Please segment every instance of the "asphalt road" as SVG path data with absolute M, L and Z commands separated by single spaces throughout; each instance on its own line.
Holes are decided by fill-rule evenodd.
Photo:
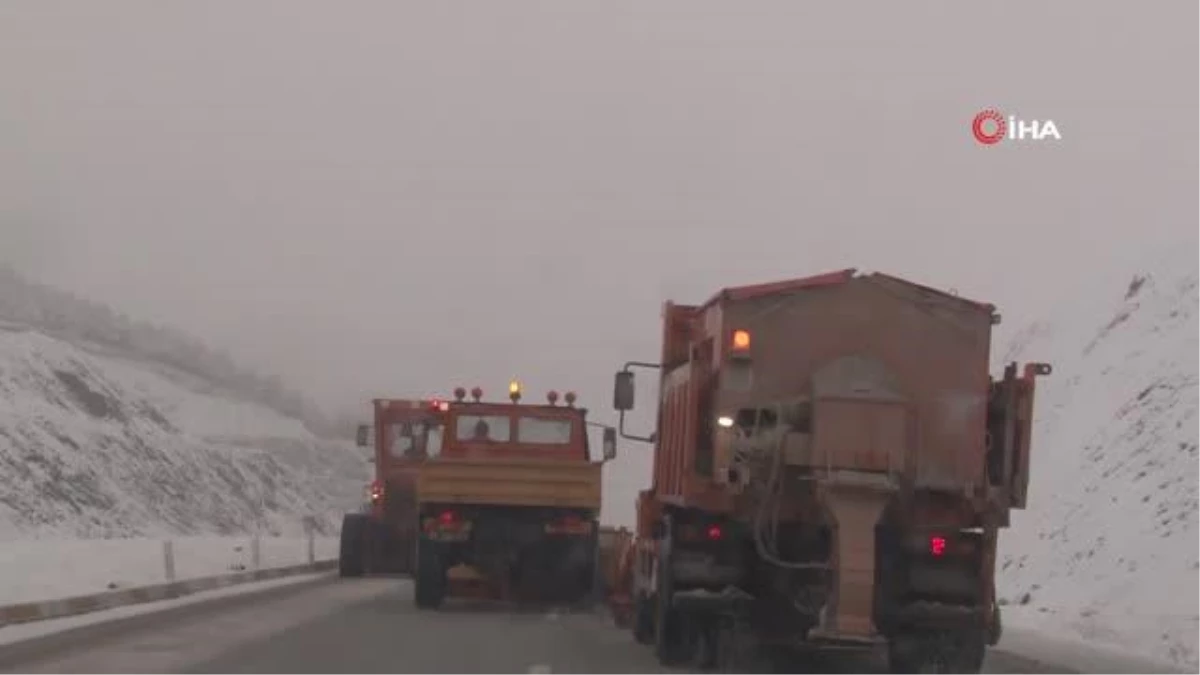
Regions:
M 671 673 L 657 665 L 649 648 L 635 644 L 627 631 L 618 629 L 601 613 L 561 612 L 548 609 L 517 611 L 506 606 L 451 600 L 439 611 L 416 611 L 409 582 L 391 579 L 339 580 L 334 578 L 277 591 L 259 593 L 72 631 L 22 645 L 0 648 L 0 671 L 34 673 L 540 673 Z M 991 652 L 985 670 L 994 673 L 1062 672 L 1009 654 Z M 880 668 L 878 661 L 856 659 L 822 662 L 805 669 L 809 672 L 869 672 Z

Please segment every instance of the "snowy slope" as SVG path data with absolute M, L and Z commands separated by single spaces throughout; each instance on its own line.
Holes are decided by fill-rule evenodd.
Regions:
M 1001 535 L 1000 596 L 1007 602 L 1006 619 L 1114 646 L 1192 668 L 1197 666 L 1197 444 L 1198 298 L 1195 247 L 1183 247 L 1148 261 L 1142 269 L 1085 289 L 1051 319 L 1030 325 L 1016 335 L 1003 359 L 1050 361 L 1055 373 L 1038 382 L 1029 509 L 1015 513 L 1012 527 Z
M 156 363 L 132 361 L 50 337 L 21 324 L 0 323 L 0 540 L 31 537 L 90 537 L 177 534 L 230 534 L 254 531 L 299 532 L 303 518 L 313 516 L 322 532 L 335 531 L 341 512 L 357 507 L 370 468 L 350 444 L 318 440 L 300 422 L 259 404 L 239 400 L 199 378 Z

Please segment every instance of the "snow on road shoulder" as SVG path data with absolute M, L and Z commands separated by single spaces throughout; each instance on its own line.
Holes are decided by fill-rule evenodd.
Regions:
M 166 582 L 163 539 L 129 538 L 125 539 L 61 539 L 0 541 L 0 605 L 49 600 Z M 240 537 L 185 537 L 172 539 L 177 581 L 253 569 L 252 536 Z M 260 566 L 265 569 L 308 563 L 308 542 L 302 536 L 259 539 Z M 315 560 L 328 560 L 337 558 L 337 538 L 322 537 L 314 539 Z
M 1103 644 L 1062 635 L 1061 631 L 1034 630 L 1019 628 L 1006 628 L 1002 639 L 994 649 L 1042 664 L 1082 673 L 1185 673 L 1190 671 L 1162 659 L 1151 659 L 1139 656 L 1117 648 L 1110 644 Z M 1026 618 L 1019 613 L 1012 617 L 1025 626 Z

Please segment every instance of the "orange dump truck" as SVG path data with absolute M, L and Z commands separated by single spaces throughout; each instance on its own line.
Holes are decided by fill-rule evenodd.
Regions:
M 575 406 L 575 395 L 568 392 L 559 406 L 557 392 L 549 392 L 546 404 L 522 404 L 519 383 L 510 384 L 510 403 L 483 402 L 481 389 L 475 388 L 469 402 L 462 387 L 425 428 L 428 457 L 416 469 L 416 523 L 415 600 L 419 608 L 437 608 L 447 595 L 468 595 L 525 601 L 589 602 L 598 598 L 602 574 L 599 562 L 599 513 L 601 505 L 602 464 L 615 456 L 616 429 L 604 427 L 601 462 L 590 458 L 587 411 Z
M 989 378 L 991 331 L 1000 318 L 993 307 L 883 274 L 860 275 L 847 270 L 820 276 L 723 290 L 703 305 L 664 304 L 661 357 L 657 363 L 630 362 L 615 376 L 614 407 L 621 412 L 621 434 L 654 444 L 653 484 L 639 495 L 637 532 L 624 585 L 631 590 L 631 627 L 637 640 L 652 645 L 661 664 L 744 669 L 759 659 L 783 657 L 807 649 L 887 650 L 893 671 L 978 672 L 987 646 L 999 638 L 999 613 L 994 594 L 998 529 L 1008 526 L 1010 510 L 1026 506 L 1035 375 L 1049 374 L 1049 364 L 1008 365 L 1000 379 Z M 625 433 L 625 412 L 634 407 L 634 367 L 658 370 L 657 431 L 644 437 Z

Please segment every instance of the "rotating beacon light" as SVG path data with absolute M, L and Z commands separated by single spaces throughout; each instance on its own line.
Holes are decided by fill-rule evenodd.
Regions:
M 519 381 L 513 378 L 509 385 L 509 397 L 514 404 L 518 403 L 521 397 L 521 389 Z
M 744 357 L 749 355 L 751 343 L 751 335 L 749 331 L 742 329 L 738 329 L 733 331 L 731 339 L 731 352 L 735 355 Z

